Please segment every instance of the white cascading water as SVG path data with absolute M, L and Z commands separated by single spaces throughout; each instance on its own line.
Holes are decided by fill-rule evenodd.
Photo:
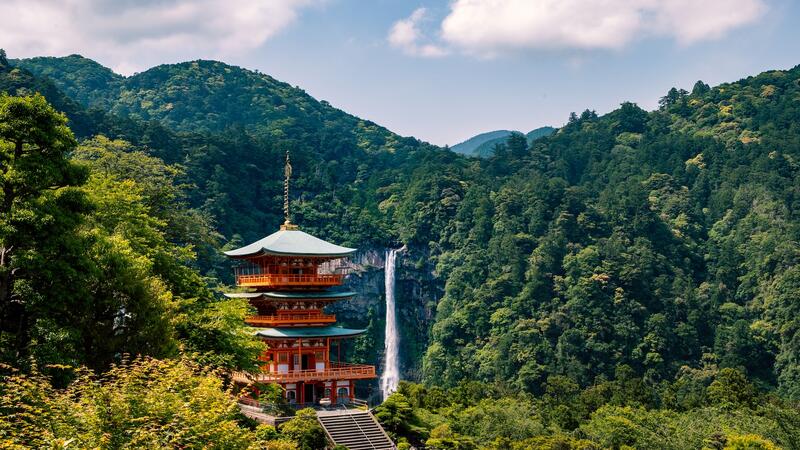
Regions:
M 385 329 L 385 354 L 384 369 L 380 380 L 380 384 L 383 400 L 396 390 L 399 382 L 399 336 L 396 316 L 395 293 L 395 266 L 398 250 L 392 249 L 386 250 L 385 267 L 385 290 L 386 306 Z

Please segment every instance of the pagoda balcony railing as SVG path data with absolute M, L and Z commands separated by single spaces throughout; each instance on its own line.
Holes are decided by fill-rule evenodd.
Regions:
M 237 285 L 245 287 L 326 287 L 341 285 L 344 277 L 342 274 L 311 274 L 313 275 L 301 274 L 245 274 L 237 276 Z
M 336 322 L 336 316 L 331 314 L 315 313 L 293 313 L 291 314 L 267 315 L 258 315 L 247 317 L 245 320 L 246 323 L 253 326 L 275 326 L 299 324 L 312 323 L 316 324 L 323 323 L 327 324 Z
M 265 383 L 286 383 L 297 382 L 345 380 L 366 379 L 376 378 L 376 373 L 375 366 L 369 365 L 338 363 L 330 363 L 330 367 L 323 369 L 316 370 L 316 369 L 289 371 L 285 373 L 267 372 L 250 373 L 246 372 L 233 372 L 232 376 L 234 381 L 242 383 L 256 382 Z

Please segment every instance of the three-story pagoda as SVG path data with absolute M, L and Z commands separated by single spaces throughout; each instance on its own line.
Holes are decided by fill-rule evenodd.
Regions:
M 258 314 L 246 320 L 257 336 L 265 341 L 267 349 L 260 357 L 260 373 L 250 374 L 245 378 L 262 383 L 277 383 L 283 388 L 287 401 L 294 404 L 331 403 L 348 403 L 354 399 L 354 380 L 376 378 L 375 366 L 351 364 L 340 362 L 342 340 L 362 334 L 366 330 L 335 327 L 336 316 L 325 312 L 325 307 L 335 302 L 351 298 L 356 293 L 338 288 L 343 284 L 344 274 L 323 268 L 333 266 L 330 262 L 350 256 L 356 249 L 344 247 L 327 242 L 302 231 L 288 220 L 288 181 L 291 171 L 287 155 L 285 212 L 287 221 L 275 233 L 243 247 L 225 252 L 226 256 L 242 261 L 235 269 L 236 285 L 253 291 L 225 294 L 229 297 L 247 298 Z

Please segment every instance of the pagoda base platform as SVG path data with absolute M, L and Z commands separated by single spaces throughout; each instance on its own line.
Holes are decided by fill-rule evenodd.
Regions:
M 238 405 L 242 414 L 260 423 L 264 423 L 276 426 L 281 424 L 289 420 L 294 417 L 294 411 L 306 408 L 311 408 L 315 410 L 318 416 L 333 415 L 340 414 L 349 411 L 368 411 L 369 407 L 367 402 L 363 400 L 355 398 L 346 403 L 331 405 L 323 405 L 319 403 L 293 403 L 282 405 L 285 408 L 289 409 L 288 413 L 280 411 L 277 406 L 266 403 L 259 403 L 258 401 L 248 398 L 239 398 Z

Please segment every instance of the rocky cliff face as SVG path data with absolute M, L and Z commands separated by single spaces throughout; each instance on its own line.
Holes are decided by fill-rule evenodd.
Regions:
M 395 292 L 400 341 L 401 380 L 419 380 L 421 376 L 421 360 L 427 346 L 429 329 L 433 319 L 437 302 L 443 296 L 443 282 L 435 276 L 429 260 L 427 249 L 413 247 L 399 254 L 397 259 Z M 342 325 L 369 329 L 368 333 L 359 340 L 345 344 L 348 358 L 377 365 L 380 373 L 383 364 L 385 313 L 385 290 L 384 283 L 385 249 L 362 249 L 349 260 L 353 272 L 347 277 L 346 286 L 358 294 L 350 301 L 337 303 L 330 308 Z

